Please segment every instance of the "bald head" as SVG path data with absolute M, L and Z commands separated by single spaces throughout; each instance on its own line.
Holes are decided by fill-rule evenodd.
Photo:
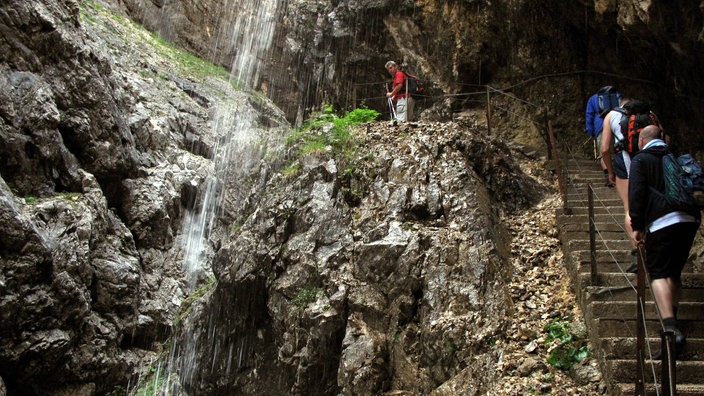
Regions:
M 646 144 L 652 140 L 661 138 L 661 130 L 658 126 L 654 125 L 649 125 L 641 130 L 639 137 L 639 149 L 642 149 Z

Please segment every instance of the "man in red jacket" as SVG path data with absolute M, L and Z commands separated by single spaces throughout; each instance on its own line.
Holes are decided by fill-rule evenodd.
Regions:
M 392 90 L 387 93 L 387 97 L 395 103 L 395 119 L 402 122 L 411 121 L 413 116 L 414 100 L 408 92 L 407 76 L 394 61 L 388 61 L 385 66 L 386 69 L 393 78 Z

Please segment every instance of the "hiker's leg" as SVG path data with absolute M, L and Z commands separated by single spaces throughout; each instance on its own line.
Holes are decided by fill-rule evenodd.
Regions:
M 406 98 L 407 102 L 407 121 L 412 121 L 414 118 L 415 98 L 414 100 L 412 97 Z
M 400 98 L 402 99 L 398 99 L 396 107 L 396 119 L 401 122 L 403 122 L 407 121 L 407 102 L 406 98 Z
M 654 279 L 651 283 L 651 290 L 653 291 L 654 297 L 662 318 L 674 317 L 674 313 L 673 306 L 674 298 L 671 286 L 667 278 L 661 278 L 659 279 Z

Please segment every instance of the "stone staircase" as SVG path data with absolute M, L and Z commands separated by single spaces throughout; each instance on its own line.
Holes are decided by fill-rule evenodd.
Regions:
M 603 174 L 598 163 L 592 159 L 571 159 L 561 164 L 567 180 L 566 186 L 567 200 L 564 210 L 558 212 L 557 219 L 569 274 L 586 322 L 594 348 L 593 354 L 599 361 L 611 395 L 633 395 L 637 376 L 636 345 L 636 275 L 622 272 L 630 265 L 630 245 L 623 227 L 624 216 L 622 204 L 614 188 L 605 187 Z M 677 361 L 676 376 L 677 392 L 681 395 L 704 395 L 704 273 L 694 273 L 692 263 L 688 263 L 683 272 L 683 293 L 678 315 L 682 329 L 687 337 L 687 343 L 681 360 Z M 653 354 L 660 349 L 660 325 L 650 290 L 646 287 L 646 342 Z M 592 182 L 595 209 L 597 278 L 596 283 L 592 283 L 590 258 L 587 184 Z M 660 361 L 646 359 L 645 364 L 647 393 L 655 395 L 653 372 L 659 384 L 662 370 Z M 647 344 L 645 354 L 649 357 Z

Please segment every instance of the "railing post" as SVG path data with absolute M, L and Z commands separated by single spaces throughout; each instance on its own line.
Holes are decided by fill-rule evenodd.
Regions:
M 588 211 L 589 231 L 590 253 L 591 275 L 591 282 L 592 286 L 597 285 L 598 280 L 598 276 L 596 253 L 596 240 L 595 235 L 596 233 L 594 215 L 594 204 L 593 191 L 591 183 L 589 183 L 587 189 L 588 187 Z
M 488 84 L 486 87 L 486 92 L 487 106 L 486 111 L 487 131 L 488 135 L 491 135 L 491 111 L 490 96 L 491 98 L 490 92 L 490 88 Z
M 545 107 L 544 110 L 544 115 L 543 113 L 544 118 L 545 126 L 548 131 L 548 140 L 546 140 L 546 144 L 552 144 L 554 147 L 554 136 L 552 132 L 552 128 L 551 123 L 549 117 L 549 111 L 548 107 Z M 556 157 L 556 152 L 548 150 L 548 160 L 552 160 L 555 155 Z
M 558 186 L 563 202 L 563 210 L 566 214 L 570 214 L 567 205 L 567 197 L 566 192 L 565 181 L 563 178 L 562 170 L 557 150 L 556 141 L 552 127 L 551 121 L 547 119 L 546 124 L 548 132 L 549 141 L 548 142 L 549 146 L 548 148 L 548 152 L 553 154 L 548 156 L 553 158 L 557 178 L 558 182 Z
M 637 369 L 635 387 L 635 395 L 640 395 L 645 396 L 645 378 L 644 363 L 645 323 L 644 311 L 645 307 L 645 266 L 643 260 L 643 250 L 640 246 L 638 249 L 638 260 L 637 283 L 636 287 L 637 291 L 637 323 L 636 332 L 637 338 L 636 342 L 637 352 L 636 356 L 637 362 Z
M 661 352 L 662 386 L 663 396 L 676 396 L 676 372 L 675 368 L 676 366 L 675 357 L 676 351 L 671 348 L 674 344 L 674 332 L 671 330 L 666 330 L 662 332 L 661 341 Z

